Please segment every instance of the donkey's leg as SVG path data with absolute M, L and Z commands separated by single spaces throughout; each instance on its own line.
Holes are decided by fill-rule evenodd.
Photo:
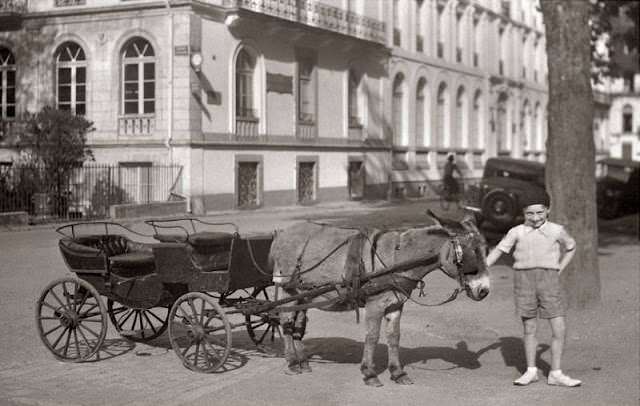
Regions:
M 302 340 L 304 336 L 306 328 L 307 319 L 306 315 L 306 311 L 297 311 L 295 317 L 293 331 L 292 335 L 294 348 L 301 372 L 312 372 L 311 368 L 309 365 L 308 359 Z
M 383 314 L 383 310 L 377 301 L 370 297 L 365 305 L 366 315 L 365 319 L 367 330 L 364 343 L 363 354 L 361 365 L 361 371 L 364 376 L 364 381 L 366 385 L 377 387 L 383 386 L 378 378 L 375 371 L 374 358 L 375 349 L 379 340 L 380 330 Z
M 285 369 L 285 374 L 301 374 L 299 362 L 294 344 L 293 336 L 295 320 L 295 313 L 284 311 L 279 313 L 280 324 L 282 328 L 284 347 L 284 354 L 287 365 L 287 369 Z M 290 295 L 283 291 L 283 299 Z
M 387 313 L 384 318 L 387 320 L 387 334 L 388 356 L 388 367 L 393 381 L 397 383 L 406 385 L 413 384 L 412 380 L 408 376 L 401 366 L 399 355 L 400 327 L 400 323 L 402 312 L 402 304 L 400 307 Z

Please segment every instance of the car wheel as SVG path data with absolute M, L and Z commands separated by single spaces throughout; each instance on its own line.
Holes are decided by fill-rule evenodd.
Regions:
M 515 220 L 517 213 L 516 214 L 517 208 L 514 199 L 505 192 L 494 192 L 485 198 L 483 206 L 483 215 L 488 221 L 497 226 L 506 227 L 512 225 Z

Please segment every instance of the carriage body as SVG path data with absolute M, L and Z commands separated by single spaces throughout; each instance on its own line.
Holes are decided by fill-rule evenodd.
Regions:
M 61 227 L 57 231 L 64 236 L 58 242 L 61 255 L 67 267 L 78 278 L 68 277 L 51 282 L 43 291 L 37 304 L 36 315 L 37 326 L 43 341 L 56 358 L 67 361 L 81 361 L 93 357 L 106 337 L 107 316 L 121 335 L 133 341 L 147 342 L 163 334 L 168 328 L 171 342 L 178 341 L 177 335 L 193 336 L 182 328 L 192 321 L 181 314 L 180 306 L 186 303 L 188 307 L 193 307 L 193 300 L 202 300 L 203 319 L 223 321 L 222 331 L 230 330 L 226 314 L 233 312 L 224 308 L 256 300 L 257 292 L 262 292 L 273 283 L 268 260 L 273 234 L 241 236 L 235 227 L 235 232 L 189 230 L 176 226 L 186 232 L 179 235 L 161 233 L 164 223 L 176 220 L 157 220 L 149 223 L 155 232 L 150 235 L 138 233 L 118 223 L 105 222 L 77 223 Z M 203 367 L 191 363 L 176 351 L 187 367 L 197 370 L 218 368 L 214 364 Z M 254 338 L 255 317 L 244 314 L 250 336 Z M 215 228 L 216 224 L 189 218 L 177 220 L 208 225 Z M 79 233 L 83 226 L 94 232 Z M 172 317 L 178 326 L 171 332 Z M 140 242 L 136 235 L 144 237 L 149 242 Z M 99 329 L 88 327 L 90 322 Z M 107 307 L 100 297 L 106 298 Z
M 236 290 L 268 286 L 272 283 L 268 263 L 268 256 L 273 236 L 269 234 L 246 236 L 241 236 L 237 233 L 209 232 L 192 233 L 186 241 L 175 238 L 157 237 L 164 242 L 145 243 L 137 242 L 122 234 L 93 234 L 65 237 L 59 239 L 59 249 L 67 267 L 79 277 L 93 286 L 101 295 L 130 307 L 145 308 L 170 305 L 181 295 L 187 292 L 213 292 L 224 295 Z

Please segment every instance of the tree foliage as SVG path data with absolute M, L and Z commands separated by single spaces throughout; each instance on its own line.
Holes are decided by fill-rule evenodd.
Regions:
M 596 82 L 605 77 L 624 78 L 632 81 L 634 74 L 640 72 L 639 56 L 640 42 L 640 1 L 606 0 L 592 0 L 591 5 L 591 22 L 592 77 Z
M 68 111 L 58 110 L 51 107 L 45 107 L 36 114 L 27 113 L 24 119 L 25 126 L 24 133 L 20 138 L 20 146 L 29 152 L 21 155 L 21 166 L 30 166 L 38 169 L 38 181 L 53 198 L 53 209 L 60 214 L 66 212 L 67 200 L 67 192 L 65 185 L 73 168 L 80 166 L 87 160 L 93 160 L 93 155 L 87 144 L 87 134 L 94 130 L 93 123 L 82 116 L 75 115 Z
M 93 153 L 87 146 L 87 134 L 94 130 L 93 123 L 82 116 L 75 115 L 68 111 L 55 109 L 47 106 L 35 114 L 27 114 L 25 133 L 21 140 L 30 149 L 32 159 L 37 163 L 43 165 L 48 169 L 65 170 L 72 168 L 87 160 L 93 160 Z

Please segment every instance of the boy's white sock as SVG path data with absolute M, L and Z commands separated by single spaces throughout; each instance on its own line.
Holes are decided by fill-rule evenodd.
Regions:
M 527 368 L 526 372 L 528 373 L 537 372 L 537 367 L 527 367 Z
M 550 375 L 560 375 L 562 374 L 562 370 L 560 369 L 556 369 L 558 370 L 550 370 Z

